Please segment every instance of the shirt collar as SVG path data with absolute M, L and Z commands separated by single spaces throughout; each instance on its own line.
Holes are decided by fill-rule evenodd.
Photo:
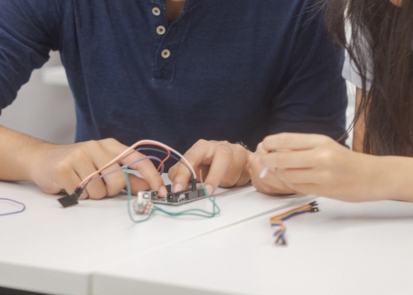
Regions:
M 202 2 L 199 0 L 186 0 L 185 6 L 183 12 L 189 11 L 191 9 L 195 6 L 200 2 Z M 167 6 L 166 5 L 166 1 L 164 0 L 150 0 L 150 2 L 155 4 L 161 7 Z

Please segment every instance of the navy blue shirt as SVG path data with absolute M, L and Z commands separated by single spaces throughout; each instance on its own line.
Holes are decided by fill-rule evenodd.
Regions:
M 324 26 L 322 13 L 315 15 L 311 9 L 317 0 L 188 0 L 180 17 L 169 25 L 167 20 L 165 0 L 0 0 L 0 110 L 13 102 L 19 88 L 28 80 L 33 69 L 41 67 L 48 59 L 50 50 L 59 50 L 75 100 L 77 119 L 76 141 L 113 137 L 128 146 L 141 139 L 156 139 L 184 152 L 199 139 L 227 140 L 231 142 L 244 141 L 253 149 L 266 135 L 285 131 L 326 134 L 336 139 L 345 133 L 345 110 L 347 103 L 345 83 L 341 75 L 343 53 L 328 41 Z M 159 25 L 166 28 L 164 35 L 157 32 Z M 160 8 L 160 14 L 154 13 L 153 8 Z

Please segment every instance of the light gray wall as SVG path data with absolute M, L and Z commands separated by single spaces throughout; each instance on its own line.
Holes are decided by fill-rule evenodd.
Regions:
M 62 144 L 73 143 L 75 136 L 75 115 L 73 98 L 69 87 L 65 86 L 57 86 L 45 85 L 42 81 L 42 69 L 46 67 L 61 65 L 58 53 L 52 53 L 50 61 L 40 70 L 34 71 L 29 82 L 21 88 L 15 101 L 9 106 L 2 110 L 0 117 L 0 125 L 35 137 L 50 142 Z

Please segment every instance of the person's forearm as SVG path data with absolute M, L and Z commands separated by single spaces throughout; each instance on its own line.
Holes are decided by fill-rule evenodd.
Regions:
M 95 140 L 66 145 L 51 144 L 11 130 L 0 126 L 0 180 L 16 181 L 23 180 L 33 181 L 44 193 L 55 194 L 64 190 L 69 193 L 73 193 L 81 182 L 92 174 L 98 175 L 97 169 L 104 169 L 106 176 L 102 179 L 98 177 L 84 189 L 81 198 L 101 199 L 106 196 L 116 196 L 125 186 L 125 176 L 120 166 L 129 163 L 135 163 L 132 168 L 138 170 L 143 176 L 145 180 L 134 177 L 128 178 L 133 192 L 151 189 L 159 191 L 161 196 L 162 187 L 166 193 L 163 181 L 157 170 L 151 161 L 140 161 L 145 155 L 138 153 L 129 154 L 108 167 L 105 165 L 129 148 L 114 139 Z
M 405 157 L 387 156 L 385 157 L 380 157 L 382 162 L 383 172 L 384 175 L 378 181 L 378 185 L 380 185 L 386 193 L 385 199 L 390 199 L 404 201 L 413 202 L 413 158 Z
M 0 179 L 3 180 L 13 181 L 24 180 L 31 180 L 30 167 L 32 163 L 36 158 L 37 152 L 42 146 L 50 144 L 39 140 L 4 127 L 0 126 Z

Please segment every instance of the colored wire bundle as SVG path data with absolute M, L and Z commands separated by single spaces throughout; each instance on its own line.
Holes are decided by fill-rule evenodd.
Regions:
M 176 212 L 171 212 L 164 209 L 158 206 L 153 206 L 149 213 L 147 217 L 143 219 L 135 219 L 132 214 L 131 205 L 131 191 L 130 184 L 128 176 L 129 173 L 127 169 L 124 169 L 128 201 L 127 204 L 128 213 L 130 218 L 133 222 L 138 223 L 144 222 L 150 219 L 156 211 L 158 211 L 172 217 L 185 216 L 196 216 L 206 218 L 212 218 L 219 214 L 220 210 L 219 206 L 215 203 L 215 197 L 211 197 L 207 192 L 205 187 L 203 184 L 203 189 L 204 193 L 207 198 L 213 204 L 212 213 L 201 209 L 190 209 L 182 211 Z
M 155 160 L 160 162 L 158 168 L 159 173 L 162 174 L 164 169 L 164 164 L 171 156 L 171 151 L 172 151 L 179 156 L 178 161 L 182 161 L 183 164 L 186 165 L 191 172 L 195 181 L 196 179 L 196 175 L 194 170 L 190 164 L 180 153 L 166 145 L 157 141 L 149 140 L 142 140 L 137 142 L 128 148 L 123 152 L 99 169 L 92 173 L 81 181 L 77 186 L 74 192 L 70 195 L 63 197 L 58 200 L 63 207 L 67 207 L 78 204 L 78 200 L 86 187 L 90 182 L 100 179 L 110 174 L 130 166 L 144 160 Z M 145 148 L 140 147 L 143 145 L 150 145 L 155 146 L 164 150 L 167 156 L 162 160 L 156 157 L 150 156 L 146 157 L 142 157 L 139 159 L 126 164 L 111 171 L 107 173 L 101 173 L 106 169 L 118 163 L 122 160 L 139 150 L 158 150 L 149 147 Z
M 142 140 L 137 142 L 128 148 L 123 152 L 116 157 L 105 165 L 82 180 L 77 187 L 76 190 L 80 191 L 80 194 L 91 181 L 101 178 L 121 169 L 123 169 L 123 167 L 117 169 L 108 173 L 101 175 L 101 172 L 125 158 L 135 152 L 138 147 L 144 145 L 151 145 L 156 146 L 162 148 L 167 152 L 167 156 L 161 161 L 158 167 L 158 171 L 163 172 L 163 166 L 165 162 L 169 159 L 172 151 L 180 155 L 180 154 L 171 148 L 164 144 L 156 141 L 150 140 Z M 159 160 L 159 158 L 153 157 L 145 157 L 129 163 L 124 166 L 129 166 L 138 162 L 142 160 L 150 159 Z M 193 174 L 196 173 L 192 170 Z
M 0 201 L 6 201 L 18 204 L 19 205 L 22 207 L 20 210 L 4 213 L 0 214 L 0 216 L 3 216 L 17 214 L 22 212 L 25 211 L 26 207 L 24 203 L 19 202 L 12 199 L 4 198 L 0 198 Z
M 190 209 L 178 212 L 171 212 L 154 205 L 151 200 L 145 201 L 149 205 L 147 212 L 143 213 L 148 215 L 146 218 L 138 220 L 134 219 L 131 209 L 131 200 L 132 196 L 129 178 L 129 174 L 139 176 L 138 170 L 128 169 L 130 166 L 144 160 L 153 160 L 159 162 L 157 169 L 161 175 L 164 169 L 164 163 L 171 157 L 183 163 L 190 171 L 192 175 L 192 182 L 193 186 L 196 185 L 197 176 L 192 166 L 184 156 L 170 147 L 160 142 L 149 140 L 141 140 L 131 146 L 115 158 L 102 167 L 85 178 L 80 182 L 75 191 L 71 196 L 65 197 L 59 200 L 64 207 L 76 204 L 78 199 L 87 185 L 91 182 L 123 169 L 125 175 L 126 187 L 128 199 L 127 206 L 129 216 L 132 221 L 136 223 L 140 223 L 149 220 L 153 215 L 156 210 L 170 216 L 176 217 L 179 216 L 197 216 L 207 218 L 211 218 L 220 213 L 220 209 L 215 201 L 215 197 L 210 197 L 204 185 L 202 183 L 202 188 L 205 195 L 212 204 L 212 211 L 210 212 L 200 209 Z M 124 165 L 106 173 L 101 172 L 137 151 L 142 151 L 144 150 L 148 150 L 160 152 L 166 154 L 165 158 L 161 160 L 160 158 L 152 156 L 145 156 Z M 158 148 L 146 147 L 141 147 L 144 145 L 150 145 Z M 64 202 L 60 200 L 65 199 Z
M 270 218 L 271 224 L 273 226 L 277 226 L 281 227 L 273 234 L 276 238 L 275 243 L 278 245 L 287 245 L 285 236 L 286 230 L 285 221 L 295 216 L 306 213 L 313 212 L 318 212 L 319 210 L 317 206 L 319 205 L 315 202 L 315 201 L 308 204 L 288 211 Z
M 145 160 L 154 160 L 160 163 L 162 163 L 162 160 L 156 157 L 152 156 L 147 156 L 131 162 L 130 162 L 116 169 L 106 173 L 100 175 L 90 179 L 90 180 L 80 188 L 84 189 L 90 183 L 98 179 L 103 178 L 107 176 L 120 170 L 124 170 L 124 169 L 129 167 L 132 165 Z M 160 166 L 160 170 L 159 173 L 162 174 L 164 170 L 164 165 Z M 129 170 L 129 173 L 131 173 L 131 170 Z

